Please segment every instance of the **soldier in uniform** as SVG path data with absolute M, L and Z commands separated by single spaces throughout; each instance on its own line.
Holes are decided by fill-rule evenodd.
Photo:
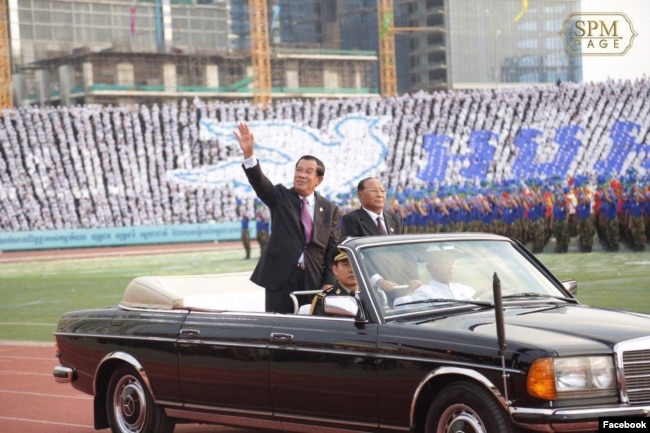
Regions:
M 256 210 L 256 238 L 258 242 L 260 250 L 260 257 L 263 252 L 268 242 L 269 236 L 270 217 L 267 210 L 263 204 Z
M 249 226 L 249 218 L 247 213 L 243 210 L 241 221 L 241 240 L 245 250 L 246 256 L 245 254 L 245 259 L 250 259 L 251 252 L 251 248 Z
M 315 315 L 325 315 L 324 308 L 324 298 L 328 296 L 355 296 L 358 300 L 358 283 L 354 271 L 346 253 L 342 252 L 337 252 L 333 259 L 332 271 L 336 278 L 335 284 L 329 288 L 322 291 L 316 295 L 313 299 L 311 306 L 310 314 Z
M 579 188 L 577 197 L 578 203 L 576 210 L 579 248 L 580 252 L 592 252 L 594 237 L 596 231 L 595 227 L 594 218 L 592 211 L 592 204 L 590 194 L 586 187 L 584 188 Z
M 528 218 L 530 226 L 530 230 L 532 245 L 532 252 L 536 254 L 538 253 L 542 253 L 546 244 L 545 237 L 545 227 L 544 206 L 541 195 L 538 191 L 535 191 L 530 198 L 529 207 Z
M 619 251 L 620 245 L 620 232 L 617 207 L 618 200 L 613 189 L 606 186 L 602 187 L 602 199 L 599 211 L 599 224 L 602 228 L 605 249 L 610 252 L 615 251 Z
M 568 200 L 566 196 L 566 192 L 558 191 L 554 203 L 553 203 L 551 224 L 556 241 L 555 253 L 567 253 L 569 244 L 569 228 L 568 226 L 569 210 Z
M 635 185 L 630 192 L 629 196 L 625 203 L 626 215 L 626 225 L 629 235 L 630 247 L 635 251 L 644 251 L 646 242 L 645 230 L 644 207 L 645 207 L 644 198 L 642 190 Z

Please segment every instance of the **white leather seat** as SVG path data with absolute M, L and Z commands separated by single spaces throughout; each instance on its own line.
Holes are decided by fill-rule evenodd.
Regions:
M 321 292 L 321 290 L 307 290 L 303 291 L 295 291 L 290 293 L 290 297 L 294 305 L 294 314 L 309 314 L 309 309 L 307 309 L 307 313 L 301 313 L 301 309 L 306 305 L 310 306 L 313 298 L 316 294 Z
M 298 311 L 298 314 L 307 315 L 309 315 L 311 310 L 311 304 L 303 304 L 305 305 L 301 305 Z

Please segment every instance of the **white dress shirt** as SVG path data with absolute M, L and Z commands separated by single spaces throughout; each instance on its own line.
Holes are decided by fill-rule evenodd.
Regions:
M 432 279 L 429 283 L 421 286 L 414 291 L 412 295 L 412 301 L 431 299 L 457 299 L 461 300 L 466 299 L 471 299 L 475 292 L 474 288 L 458 283 L 445 284 Z

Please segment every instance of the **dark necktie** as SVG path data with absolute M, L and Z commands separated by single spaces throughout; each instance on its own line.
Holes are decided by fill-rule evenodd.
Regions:
M 383 223 L 382 224 L 382 219 L 381 217 L 377 217 L 377 220 L 376 220 L 379 231 L 381 235 L 387 235 L 387 233 Z
M 305 238 L 307 244 L 312 240 L 313 224 L 312 219 L 309 211 L 308 206 L 307 198 L 303 197 L 302 200 L 301 219 L 304 226 L 305 232 Z

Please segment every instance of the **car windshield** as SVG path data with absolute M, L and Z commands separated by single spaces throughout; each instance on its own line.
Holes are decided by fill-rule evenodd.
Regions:
M 490 240 L 459 240 L 373 246 L 361 249 L 359 255 L 363 276 L 369 285 L 378 305 L 382 305 L 386 317 L 413 312 L 429 310 L 451 305 L 462 305 L 478 308 L 491 308 L 493 304 L 493 276 L 497 274 L 505 301 L 539 299 L 558 300 L 572 300 L 557 288 L 540 269 L 508 241 Z

